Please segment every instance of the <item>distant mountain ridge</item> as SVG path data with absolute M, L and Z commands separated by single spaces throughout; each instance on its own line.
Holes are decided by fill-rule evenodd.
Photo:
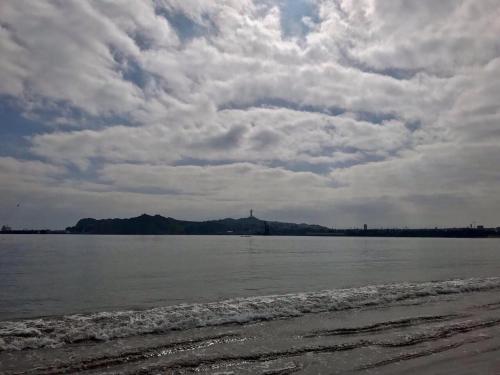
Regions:
M 320 225 L 300 224 L 261 220 L 253 216 L 238 219 L 228 218 L 218 220 L 200 221 L 202 222 L 179 220 L 169 217 L 164 217 L 160 215 L 150 215 L 144 214 L 140 216 L 126 219 L 113 218 L 115 219 L 99 219 L 87 218 L 79 220 L 75 226 L 66 228 L 67 232 L 78 234 L 152 234 L 160 235 L 167 234 L 210 235 L 224 234 L 247 235 L 303 235 L 326 234 L 331 233 L 331 229 Z
M 300 236 L 345 236 L 368 237 L 446 237 L 463 238 L 500 237 L 500 228 L 485 228 L 481 226 L 474 228 L 467 227 L 463 228 L 429 228 L 411 229 L 405 228 L 369 229 L 365 228 L 339 229 L 333 229 L 318 225 L 300 224 L 262 220 L 253 216 L 237 219 L 229 218 L 197 222 L 193 221 L 179 220 L 169 217 L 143 214 L 137 217 L 122 219 L 118 218 L 110 219 L 99 219 L 87 218 L 79 220 L 75 226 L 66 228 L 66 233 L 79 234 L 111 234 L 134 235 L 172 235 L 176 234 L 191 235 L 277 235 Z M 2 231 L 2 233 L 27 233 L 22 231 L 11 231 Z M 39 231 L 31 231 L 35 233 L 43 233 Z

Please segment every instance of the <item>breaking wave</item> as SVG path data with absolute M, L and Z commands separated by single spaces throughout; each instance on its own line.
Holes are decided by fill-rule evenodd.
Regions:
M 407 300 L 416 300 L 440 295 L 466 293 L 500 289 L 500 278 L 476 278 L 472 279 L 417 283 L 405 283 L 370 286 L 314 292 L 232 299 L 218 302 L 199 304 L 184 304 L 173 306 L 161 307 L 140 311 L 99 312 L 98 313 L 69 315 L 56 318 L 45 318 L 0 322 L 0 351 L 11 350 L 19 350 L 44 347 L 58 347 L 73 343 L 89 341 L 103 341 L 139 335 L 164 333 L 168 331 L 229 324 L 242 324 L 265 320 L 280 319 L 300 316 L 305 314 L 344 310 L 372 306 L 382 306 Z

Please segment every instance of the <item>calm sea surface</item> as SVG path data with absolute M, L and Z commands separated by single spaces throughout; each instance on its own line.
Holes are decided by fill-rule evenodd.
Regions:
M 500 239 L 445 239 L 277 237 L 201 236 L 108 236 L 48 235 L 0 235 L 0 320 L 86 312 L 137 309 L 186 303 L 216 301 L 230 298 L 313 291 L 387 283 L 414 282 L 500 276 Z

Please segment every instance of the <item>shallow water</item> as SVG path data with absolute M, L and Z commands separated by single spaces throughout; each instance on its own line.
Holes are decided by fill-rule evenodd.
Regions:
M 381 373 L 434 373 L 449 374 L 494 373 L 500 369 L 500 278 L 476 279 L 435 282 L 391 284 L 318 292 L 228 300 L 216 303 L 181 305 L 138 311 L 87 314 L 37 319 L 0 322 L 0 372 L 8 374 L 61 374 L 65 373 L 148 374 L 165 373 L 256 374 Z
M 445 374 L 496 373 L 500 367 L 500 241 L 496 239 L 432 239 L 191 236 L 0 236 L 0 374 L 107 373 L 149 374 L 154 373 L 273 374 L 301 373 L 305 374 L 358 372 L 367 373 L 440 373 Z

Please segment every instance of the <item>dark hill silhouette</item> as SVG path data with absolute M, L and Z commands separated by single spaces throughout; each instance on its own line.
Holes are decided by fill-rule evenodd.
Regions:
M 103 219 L 99 220 L 90 218 L 81 219 L 75 226 L 65 229 L 71 233 L 86 234 L 228 234 L 251 235 L 302 235 L 327 234 L 331 232 L 329 228 L 317 225 L 286 223 L 273 221 L 265 221 L 252 216 L 245 218 L 235 219 L 229 218 L 199 222 L 178 220 L 170 217 L 165 217 L 158 215 L 152 216 L 145 214 L 137 217 L 126 219 Z
M 75 226 L 66 228 L 67 232 L 75 234 L 150 234 L 154 235 L 175 234 L 198 235 L 225 235 L 229 234 L 240 235 L 275 235 L 308 236 L 314 235 L 331 236 L 382 237 L 458 237 L 467 238 L 490 237 L 500 237 L 500 228 L 486 228 L 482 227 L 472 228 L 439 228 L 403 229 L 399 228 L 385 229 L 333 229 L 318 225 L 288 223 L 273 221 L 264 221 L 253 216 L 237 219 L 228 218 L 217 220 L 202 221 L 202 222 L 179 220 L 169 217 L 165 217 L 158 215 L 153 216 L 144 214 L 137 217 L 125 219 L 103 219 L 99 220 L 91 218 L 81 219 Z M 1 233 L 28 233 L 25 231 L 11 231 Z M 32 233 L 40 233 L 38 230 Z

